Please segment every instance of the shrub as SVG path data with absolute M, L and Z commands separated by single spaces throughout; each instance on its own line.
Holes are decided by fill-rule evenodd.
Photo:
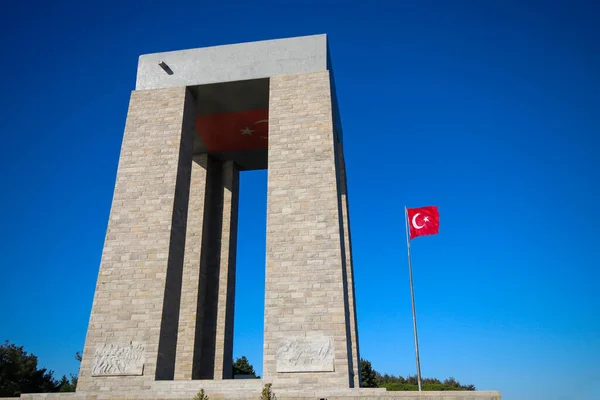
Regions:
M 209 400 L 209 398 L 205 393 L 204 389 L 202 389 L 194 396 L 193 400 Z
M 268 383 L 264 385 L 261 396 L 261 400 L 275 400 L 277 399 L 271 388 L 272 384 L 270 383 Z

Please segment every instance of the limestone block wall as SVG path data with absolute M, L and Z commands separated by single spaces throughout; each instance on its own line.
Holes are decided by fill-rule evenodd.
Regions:
M 119 163 L 113 200 L 79 376 L 78 392 L 109 390 L 117 387 L 121 390 L 139 390 L 148 388 L 153 380 L 173 374 L 183 259 L 192 151 L 194 106 L 192 97 L 185 87 L 171 88 L 132 92 Z M 140 343 L 144 349 L 143 375 L 131 376 L 110 376 L 92 377 L 92 365 L 96 348 L 107 343 L 126 344 L 131 342 Z
M 264 379 L 277 387 L 289 389 L 330 388 L 346 388 L 354 386 L 352 351 L 352 341 L 347 319 L 349 312 L 347 284 L 345 284 L 344 237 L 336 161 L 336 140 L 333 128 L 330 77 L 328 71 L 272 77 L 270 83 L 266 278 L 264 352 Z M 323 344 L 323 338 L 331 341 L 332 347 Z M 294 361 L 294 354 L 300 354 L 300 361 Z M 331 351 L 332 363 L 326 357 Z

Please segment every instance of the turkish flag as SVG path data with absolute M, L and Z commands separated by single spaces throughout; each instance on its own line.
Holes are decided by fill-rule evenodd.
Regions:
M 439 214 L 437 206 L 424 206 L 426 207 L 414 208 L 407 208 L 407 215 L 408 221 L 410 228 L 410 239 L 420 236 L 437 234 L 439 229 Z
M 209 151 L 214 152 L 229 152 L 249 150 L 266 149 L 268 145 L 268 109 L 260 109 L 256 110 L 247 110 L 235 112 L 203 115 L 197 116 L 196 121 L 196 131 Z

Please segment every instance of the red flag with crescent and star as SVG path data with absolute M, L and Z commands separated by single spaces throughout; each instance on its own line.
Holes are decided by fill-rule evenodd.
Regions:
M 437 234 L 439 229 L 439 214 L 437 206 L 424 206 L 426 207 L 414 208 L 407 208 L 408 223 L 410 228 L 410 239 L 420 236 Z
M 214 152 L 228 152 L 252 150 L 265 149 L 268 147 L 268 109 L 259 109 L 255 110 L 247 110 L 234 112 L 203 115 L 197 116 L 196 121 L 196 131 L 209 151 Z

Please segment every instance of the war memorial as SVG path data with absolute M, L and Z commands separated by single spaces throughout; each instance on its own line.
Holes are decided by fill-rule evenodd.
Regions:
M 387 392 L 383 389 L 360 388 L 360 359 L 342 130 L 326 34 L 143 55 L 139 59 L 135 89 L 131 94 L 110 214 L 76 393 L 21 395 L 26 399 L 190 399 L 202 388 L 211 399 L 259 399 L 264 383 L 270 383 L 278 399 L 365 399 L 500 400 L 500 392 Z M 261 379 L 233 379 L 232 370 L 239 172 L 256 169 L 268 169 L 265 306 L 264 319 L 263 375 Z

